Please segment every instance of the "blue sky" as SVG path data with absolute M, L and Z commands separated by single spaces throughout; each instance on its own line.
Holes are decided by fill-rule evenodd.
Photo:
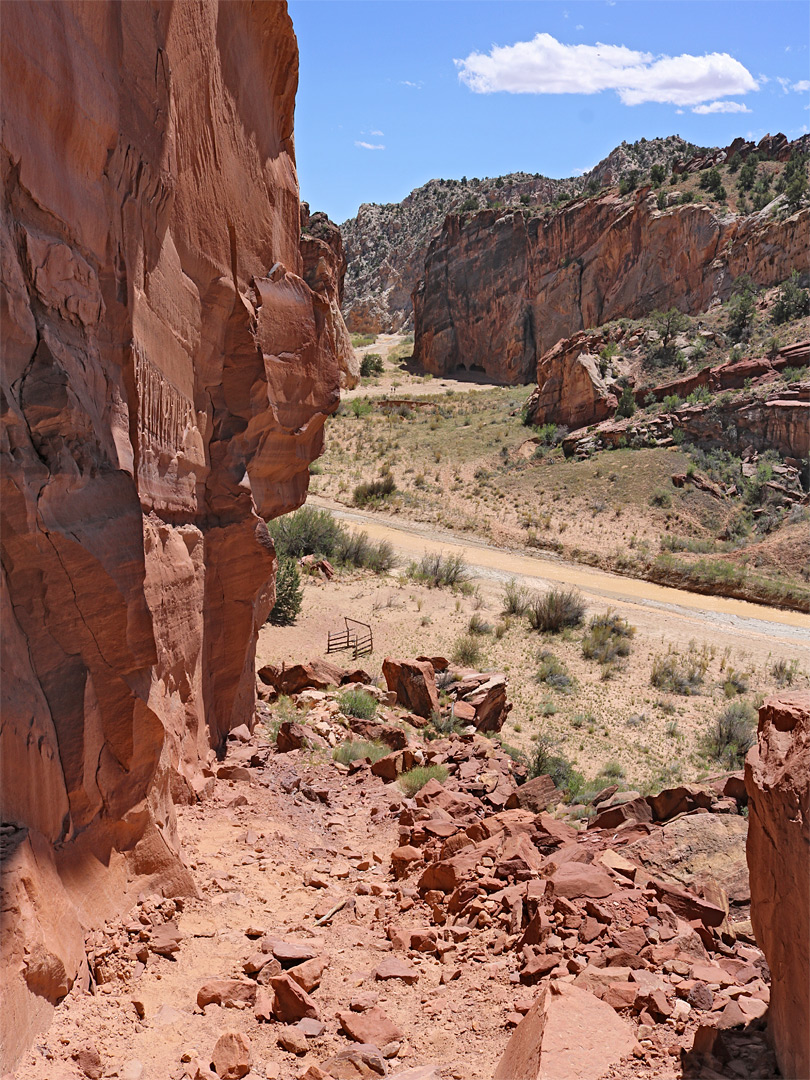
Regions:
M 810 128 L 809 5 L 803 0 L 692 0 L 618 0 L 490 2 L 486 0 L 290 0 L 289 7 L 301 51 L 295 126 L 301 196 L 338 223 L 355 214 L 361 202 L 394 202 L 433 177 L 492 176 L 522 170 L 562 178 L 589 169 L 621 142 L 676 133 L 701 145 L 725 145 L 738 135 L 756 139 L 781 130 L 793 139 Z

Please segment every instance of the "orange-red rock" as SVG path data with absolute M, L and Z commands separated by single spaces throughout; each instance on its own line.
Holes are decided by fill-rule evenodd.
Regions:
M 608 401 L 587 370 L 571 371 L 560 356 L 560 364 L 539 369 L 537 364 L 559 340 L 623 316 L 640 317 L 655 309 L 673 306 L 692 314 L 706 309 L 715 298 L 727 299 L 735 278 L 748 273 L 759 285 L 772 285 L 787 278 L 795 265 L 803 265 L 810 242 L 810 210 L 805 209 L 784 220 L 718 217 L 709 206 L 692 204 L 659 211 L 649 189 L 642 188 L 631 202 L 614 193 L 572 201 L 550 217 L 531 217 L 518 211 L 483 210 L 470 219 L 451 213 L 429 248 L 423 277 L 413 293 L 415 324 L 414 360 L 426 370 L 443 376 L 459 369 L 484 372 L 489 378 L 508 383 L 548 382 L 548 401 L 559 397 L 560 386 L 572 385 L 571 420 L 582 422 L 588 406 L 605 409 Z M 539 412 L 533 412 L 533 422 L 540 423 Z
M 747 848 L 751 893 L 751 917 L 756 938 L 766 957 L 771 973 L 769 1031 L 781 1072 L 783 1076 L 810 1077 L 810 853 L 810 695 L 805 691 L 768 699 L 759 711 L 758 740 L 746 759 L 745 781 L 749 802 L 749 826 Z
M 396 692 L 397 702 L 421 717 L 428 718 L 440 709 L 434 669 L 428 661 L 400 660 L 388 657 L 383 660 L 382 671 L 389 691 Z
M 22 826 L 4 869 L 2 1068 L 10 1068 L 79 970 L 85 929 L 127 907 L 141 890 L 194 891 L 179 855 L 171 798 L 194 799 L 200 760 L 237 725 L 253 723 L 255 636 L 273 602 L 275 555 L 264 520 L 300 505 L 306 494 L 309 462 L 321 451 L 325 418 L 338 405 L 339 377 L 329 302 L 301 277 L 299 197 L 292 143 L 298 48 L 285 5 L 203 2 L 193 6 L 54 2 L 4 9 L 2 43 L 2 392 L 2 779 L 4 820 Z

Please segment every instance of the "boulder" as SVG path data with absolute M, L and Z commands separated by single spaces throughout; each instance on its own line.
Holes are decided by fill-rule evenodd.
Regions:
M 397 696 L 397 703 L 419 716 L 428 719 L 440 710 L 434 670 L 429 661 L 399 660 L 389 657 L 383 660 L 382 671 L 389 691 L 395 692 Z
M 254 1004 L 257 990 L 256 984 L 250 980 L 219 979 L 209 981 L 198 990 L 197 997 L 197 1005 L 201 1008 L 213 1003 L 225 1007 L 235 1008 Z
M 287 753 L 304 747 L 306 743 L 306 734 L 303 726 L 295 722 L 285 721 L 279 727 L 276 738 L 276 744 L 277 750 L 281 753 Z
M 587 991 L 563 982 L 552 981 L 543 989 L 532 1007 L 516 1028 L 496 1068 L 493 1080 L 594 1080 L 605 1075 L 611 1067 L 632 1053 L 637 1044 L 632 1027 L 618 1016 L 612 1007 Z
M 213 1049 L 212 1056 L 212 1061 L 216 1073 L 220 1080 L 240 1080 L 250 1072 L 252 1062 L 251 1043 L 247 1036 L 240 1032 L 232 1031 L 223 1034 L 219 1037 Z
M 306 689 L 326 690 L 329 686 L 340 686 L 345 670 L 327 661 L 317 657 L 307 662 L 290 666 L 279 666 L 268 664 L 259 669 L 258 676 L 264 683 L 274 688 L 279 694 L 290 695 L 297 694 Z
M 769 1031 L 781 1073 L 787 1077 L 810 1077 L 810 861 L 810 693 L 803 691 L 768 699 L 760 709 L 757 742 L 746 757 L 745 780 L 749 809 L 747 851 L 751 888 L 751 918 L 758 943 L 766 956 L 771 973 Z
M 362 1012 L 344 1011 L 338 1012 L 337 1016 L 342 1030 L 351 1038 L 360 1043 L 370 1044 L 383 1049 L 387 1044 L 401 1040 L 404 1036 L 403 1031 L 389 1019 L 385 1012 L 379 1006 L 375 1006 Z
M 506 700 L 506 675 L 498 674 L 493 676 L 471 693 L 465 696 L 464 702 L 474 708 L 475 714 L 473 722 L 478 731 L 485 733 L 500 731 L 512 706 Z
M 548 888 L 552 896 L 571 899 L 582 898 L 600 899 L 612 895 L 617 889 L 616 884 L 605 870 L 593 864 L 578 862 L 568 862 L 559 866 L 550 879 Z
M 308 994 L 289 974 L 284 973 L 270 979 L 270 986 L 273 992 L 272 1011 L 274 1016 L 283 1023 L 292 1024 L 304 1018 L 319 1019 L 317 1007 Z

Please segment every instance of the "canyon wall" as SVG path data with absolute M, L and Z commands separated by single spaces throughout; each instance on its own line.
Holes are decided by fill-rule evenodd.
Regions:
M 575 201 L 547 217 L 530 217 L 520 212 L 483 211 L 471 219 L 451 214 L 429 248 L 424 276 L 414 292 L 415 332 L 414 361 L 426 371 L 443 376 L 459 369 L 481 372 L 494 381 L 513 384 L 546 379 L 540 365 L 543 355 L 562 339 L 620 317 L 638 318 L 654 310 L 676 307 L 690 315 L 705 310 L 714 299 L 728 299 L 735 278 L 746 273 L 759 285 L 772 285 L 787 278 L 794 268 L 807 269 L 810 246 L 810 209 L 778 221 L 765 211 L 747 217 L 719 216 L 706 205 L 687 204 L 660 211 L 648 189 L 641 189 L 630 199 L 614 193 Z
M 297 44 L 285 4 L 238 2 L 91 3 L 56 1 L 3 7 L 0 252 L 2 336 L 2 730 L 2 1066 L 8 1069 L 76 979 L 87 979 L 83 938 L 89 927 L 125 908 L 140 891 L 192 892 L 174 833 L 173 800 L 194 798 L 203 772 L 231 728 L 253 719 L 255 637 L 273 602 L 275 555 L 264 521 L 304 502 L 310 461 L 321 451 L 325 418 L 339 403 L 334 304 L 304 281 L 292 125 L 298 68 Z
M 750 807 L 747 852 L 751 890 L 751 917 L 757 942 L 766 956 L 771 973 L 771 984 L 768 1029 L 782 1076 L 794 1078 L 810 1077 L 810 696 L 806 691 L 768 699 L 759 711 L 758 740 L 746 759 L 745 782 Z

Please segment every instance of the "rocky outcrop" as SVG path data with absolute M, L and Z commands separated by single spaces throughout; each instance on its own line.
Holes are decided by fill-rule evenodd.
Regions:
M 758 742 L 746 759 L 745 782 L 749 800 L 749 829 L 747 847 L 751 895 L 751 916 L 756 938 L 767 959 L 771 974 L 771 997 L 768 1018 L 769 1032 L 783 1077 L 810 1077 L 810 695 L 804 693 L 768 699 L 759 711 Z
M 356 385 L 360 376 L 359 360 L 355 353 L 341 311 L 345 277 L 347 265 L 340 229 L 322 211 L 310 215 L 308 203 L 301 202 L 301 252 L 303 263 L 303 277 L 312 290 L 325 297 L 329 305 L 330 315 L 327 332 L 331 340 L 332 351 L 337 358 L 341 374 L 341 387 L 349 389 Z
M 412 328 L 412 293 L 422 275 L 429 244 L 440 231 L 447 215 L 490 209 L 537 207 L 617 183 L 629 173 L 648 174 L 653 164 L 668 167 L 671 158 L 691 159 L 701 149 L 675 136 L 620 144 L 590 171 L 574 178 L 552 179 L 537 173 L 518 172 L 490 178 L 433 179 L 413 191 L 400 203 L 361 205 L 356 216 L 341 225 L 348 261 L 344 314 L 350 331 L 361 333 L 395 332 Z
M 766 211 L 747 217 L 721 217 L 707 205 L 688 204 L 658 211 L 655 197 L 644 187 L 629 199 L 614 193 L 572 202 L 545 218 L 515 211 L 483 211 L 471 219 L 449 214 L 440 235 L 430 245 L 423 278 L 413 294 L 415 317 L 414 361 L 425 370 L 442 376 L 457 370 L 480 371 L 490 379 L 509 384 L 547 377 L 537 364 L 559 340 L 620 317 L 642 317 L 657 308 L 676 307 L 689 314 L 705 310 L 715 299 L 728 299 L 735 279 L 745 273 L 760 285 L 771 285 L 786 279 L 795 267 L 806 267 L 810 235 L 810 209 L 777 221 Z
M 573 430 L 608 419 L 614 415 L 618 404 L 616 393 L 601 375 L 597 351 L 603 343 L 600 337 L 580 332 L 571 337 L 560 341 L 541 357 L 537 367 L 538 386 L 531 395 L 526 408 L 527 421 L 538 426 L 548 423 L 554 423 Z
M 170 894 L 193 891 L 175 836 L 172 799 L 193 799 L 201 768 L 233 727 L 253 722 L 255 637 L 273 603 L 275 554 L 263 519 L 291 510 L 305 499 L 309 462 L 321 451 L 325 418 L 339 403 L 330 302 L 301 278 L 299 198 L 292 143 L 298 48 L 285 5 L 205 2 L 196 6 L 60 2 L 12 5 L 3 13 L 2 242 L 2 607 L 3 983 L 3 1068 L 10 1065 L 84 969 L 84 932 L 124 908 L 144 889 Z

